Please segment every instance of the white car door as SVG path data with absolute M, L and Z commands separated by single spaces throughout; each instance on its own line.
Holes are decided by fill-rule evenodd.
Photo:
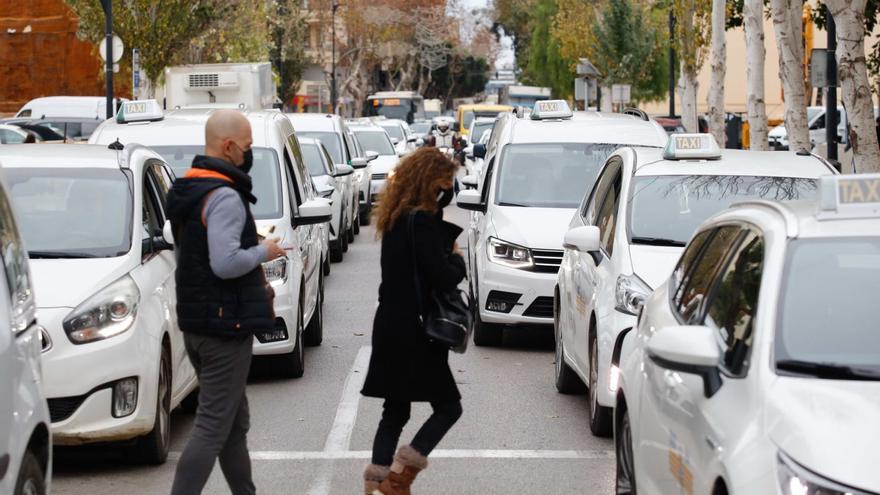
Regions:
M 303 266 L 305 281 L 305 301 L 304 316 L 310 319 L 318 301 L 319 279 L 319 272 L 321 268 L 321 239 L 318 231 L 319 225 L 311 224 L 296 227 L 301 243 L 301 253 L 303 257 Z M 295 182 L 292 186 L 296 195 L 297 206 L 316 198 L 316 193 L 304 162 L 299 144 L 295 134 L 291 132 L 286 141 L 292 162 L 292 171 Z
M 468 232 L 468 246 L 470 274 L 469 278 L 476 292 L 478 290 L 479 282 L 478 268 L 479 264 L 478 259 L 486 259 L 486 252 L 485 252 L 487 240 L 486 235 L 489 200 L 491 193 L 494 170 L 495 159 L 493 158 L 487 167 L 487 172 L 481 185 L 481 200 L 483 204 L 487 205 L 487 213 L 479 212 L 472 212 Z M 482 296 L 475 292 L 474 296 L 478 298 Z M 479 307 L 480 302 L 478 299 L 476 302 Z
M 648 472 L 647 486 L 655 488 L 659 493 L 673 493 L 693 491 L 694 477 L 698 468 L 698 455 L 705 455 L 705 451 L 695 446 L 694 439 L 705 428 L 698 425 L 697 405 L 705 403 L 702 380 L 698 376 L 680 373 L 660 367 L 649 359 L 644 359 L 644 392 L 640 403 L 638 452 L 642 458 L 639 462 Z M 656 327 L 694 324 L 698 324 L 719 272 L 740 238 L 741 228 L 734 226 L 716 228 L 706 236 L 705 246 L 692 244 L 682 258 L 684 264 L 695 258 L 692 268 L 681 263 L 672 276 L 681 279 L 672 296 L 670 312 L 652 322 Z M 707 441 L 702 438 L 698 441 L 705 445 Z

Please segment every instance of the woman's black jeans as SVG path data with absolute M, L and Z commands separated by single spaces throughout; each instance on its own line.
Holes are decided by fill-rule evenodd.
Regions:
M 410 419 L 411 403 L 386 400 L 383 406 L 383 413 L 375 438 L 373 448 L 372 463 L 381 466 L 390 466 L 403 428 Z M 417 433 L 410 445 L 414 449 L 426 457 L 430 454 L 463 413 L 460 401 L 450 402 L 431 402 L 433 413 Z

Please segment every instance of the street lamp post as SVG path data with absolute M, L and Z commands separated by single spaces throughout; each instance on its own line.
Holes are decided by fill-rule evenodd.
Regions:
M 333 0 L 332 5 L 332 55 L 331 92 L 330 96 L 331 108 L 331 113 L 336 113 L 337 106 L 338 92 L 337 88 L 336 51 L 336 13 L 339 7 L 339 3 L 335 0 Z
M 837 137 L 837 130 L 839 122 L 837 120 L 837 78 L 836 47 L 837 43 L 836 36 L 836 26 L 835 21 L 830 11 L 826 6 L 827 53 L 827 71 L 830 83 L 826 90 L 826 131 L 827 155 L 830 160 L 838 160 Z
M 669 117 L 671 118 L 675 117 L 675 92 L 676 80 L 675 76 L 676 62 L 676 57 L 674 41 L 675 39 L 675 15 L 670 7 L 668 23 L 669 27 L 669 54 L 668 58 L 669 64 Z
M 105 28 L 106 58 L 105 62 L 106 82 L 106 113 L 108 119 L 114 114 L 114 105 L 113 70 L 114 66 L 113 49 L 113 32 L 112 9 L 112 0 L 100 0 L 105 14 Z

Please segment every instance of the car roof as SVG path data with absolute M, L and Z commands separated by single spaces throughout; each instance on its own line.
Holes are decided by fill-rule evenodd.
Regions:
M 318 139 L 312 138 L 298 137 L 298 142 L 299 140 L 300 145 L 320 145 L 320 141 Z
M 100 125 L 92 135 L 90 143 L 104 143 L 119 140 L 122 144 L 137 143 L 149 145 L 200 145 L 204 143 L 204 126 L 208 119 L 218 109 L 202 108 L 184 108 L 167 112 L 162 120 L 151 122 L 140 122 L 121 124 L 111 119 Z M 251 123 L 254 146 L 266 146 L 271 123 L 284 117 L 280 112 L 260 110 L 261 111 L 242 111 Z
M 598 143 L 662 147 L 667 143 L 668 136 L 661 126 L 655 122 L 645 121 L 633 116 L 614 113 L 584 112 L 574 112 L 573 118 L 566 119 L 533 120 L 528 117 L 518 118 L 508 117 L 509 125 L 504 125 L 500 139 L 505 143 Z
M 511 111 L 514 107 L 509 105 L 495 104 L 464 104 L 459 106 L 459 110 L 463 110 L 465 111 L 470 110 L 475 111 L 496 111 L 500 112 Z
M 350 125 L 349 128 L 351 131 L 358 132 L 379 132 L 383 133 L 387 132 L 380 126 L 376 125 L 366 125 L 358 124 L 356 125 Z
M 401 126 L 405 124 L 406 124 L 405 121 L 398 119 L 384 119 L 376 122 L 378 126 L 382 127 L 386 126 L 386 124 L 389 126 Z
M 71 168 L 119 168 L 119 151 L 109 149 L 106 145 L 72 144 L 37 144 L 0 146 L 0 163 L 5 168 L 25 168 L 36 167 Z
M 775 151 L 760 151 L 723 149 L 721 158 L 717 160 L 664 160 L 663 150 L 654 148 L 636 148 L 637 157 L 635 175 L 640 176 L 673 175 L 736 175 L 762 177 L 783 177 L 812 178 L 835 173 L 822 159 L 812 155 L 799 155 L 795 152 Z
M 286 115 L 294 125 L 295 130 L 306 132 L 341 132 L 343 122 L 340 116 L 331 114 L 309 113 L 287 113 Z

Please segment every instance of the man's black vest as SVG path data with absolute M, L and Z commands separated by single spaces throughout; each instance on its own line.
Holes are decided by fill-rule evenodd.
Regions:
M 218 172 L 233 182 L 217 177 L 186 177 L 176 180 L 168 197 L 168 210 L 175 236 L 175 246 L 177 257 L 176 281 L 178 322 L 181 331 L 226 338 L 251 337 L 254 332 L 271 329 L 274 325 L 274 312 L 261 265 L 239 278 L 226 280 L 216 276 L 210 266 L 206 225 L 203 221 L 203 209 L 209 193 L 221 187 L 233 187 L 239 194 L 245 207 L 247 217 L 241 236 L 241 249 L 248 249 L 259 243 L 255 222 L 250 210 L 250 204 L 256 201 L 251 192 L 250 178 L 236 167 L 224 161 L 198 155 L 193 162 L 193 168 Z

